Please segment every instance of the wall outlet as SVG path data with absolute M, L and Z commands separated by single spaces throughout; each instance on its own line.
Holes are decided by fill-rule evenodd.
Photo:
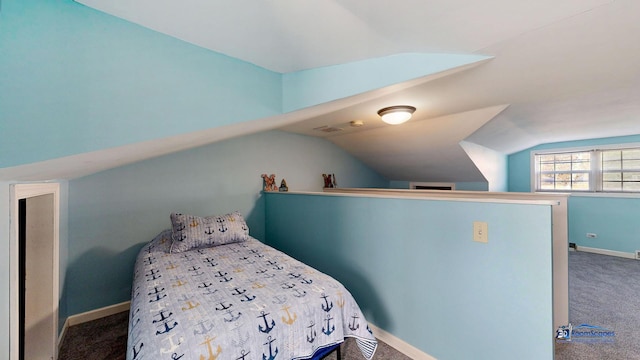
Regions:
M 597 234 L 595 233 L 586 233 L 586 237 L 589 238 L 597 238 Z
M 571 242 L 569 244 L 569 248 L 574 249 L 576 249 L 577 248 L 575 243 Z
M 640 260 L 640 250 L 636 250 L 635 253 L 635 258 L 636 260 Z

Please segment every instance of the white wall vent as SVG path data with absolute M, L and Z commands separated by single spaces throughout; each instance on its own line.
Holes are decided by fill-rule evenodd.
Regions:
M 427 190 L 455 190 L 455 183 L 432 182 L 410 182 L 410 189 Z
M 333 127 L 325 125 L 325 126 L 318 127 L 313 129 L 313 130 L 317 131 L 321 131 L 326 133 L 330 133 L 334 132 L 343 131 L 343 128 L 335 127 Z

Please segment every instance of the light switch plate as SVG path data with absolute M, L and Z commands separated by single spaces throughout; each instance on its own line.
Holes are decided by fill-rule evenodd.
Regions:
M 488 243 L 488 223 L 486 222 L 475 221 L 473 224 L 473 240 L 477 242 Z

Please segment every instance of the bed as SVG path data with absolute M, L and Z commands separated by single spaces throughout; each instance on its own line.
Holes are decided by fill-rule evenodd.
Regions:
M 220 216 L 202 217 L 180 214 L 171 214 L 172 228 L 161 232 L 140 250 L 135 265 L 130 309 L 127 360 L 181 359 L 185 360 L 260 359 L 264 360 L 287 359 L 320 359 L 349 337 L 354 337 L 364 359 L 372 359 L 377 343 L 358 305 L 344 286 L 332 278 L 249 236 L 245 221 L 238 212 Z

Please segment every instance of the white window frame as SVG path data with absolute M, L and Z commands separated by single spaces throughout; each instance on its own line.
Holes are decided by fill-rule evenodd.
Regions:
M 591 165 L 591 171 L 589 179 L 589 186 L 590 190 L 586 191 L 578 190 L 538 190 L 538 177 L 536 171 L 536 163 L 535 159 L 536 155 L 540 155 L 568 153 L 592 151 L 599 155 L 602 151 L 613 150 L 618 150 L 634 148 L 640 148 L 640 143 L 636 142 L 632 143 L 625 143 L 578 147 L 559 148 L 539 150 L 534 150 L 530 152 L 530 187 L 532 192 L 551 193 L 570 193 L 574 196 L 619 197 L 633 197 L 640 198 L 640 192 L 608 192 L 602 191 L 602 174 L 600 161 L 597 161 L 598 157 L 595 157 L 596 161 L 592 158 Z

